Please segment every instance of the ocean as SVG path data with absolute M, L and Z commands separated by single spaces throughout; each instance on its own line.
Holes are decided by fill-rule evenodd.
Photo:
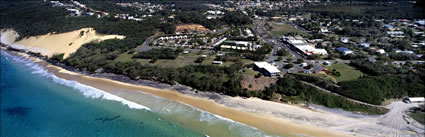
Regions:
M 57 77 L 38 64 L 23 57 L 1 50 L 1 89 L 0 93 L 1 101 L 1 137 L 8 137 L 121 137 L 194 137 L 217 136 L 221 137 L 276 136 L 250 126 L 227 119 L 193 107 L 188 105 L 143 93 L 138 92 L 118 91 L 110 93 L 73 81 L 62 79 Z

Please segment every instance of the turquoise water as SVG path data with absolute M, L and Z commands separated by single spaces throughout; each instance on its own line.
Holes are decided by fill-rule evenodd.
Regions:
M 97 98 L 94 99 L 85 97 L 83 94 L 70 87 L 54 83 L 51 79 L 37 75 L 27 66 L 13 60 L 9 57 L 1 55 L 1 137 L 22 137 L 41 136 L 45 137 L 50 136 L 54 137 L 67 136 L 71 137 L 80 136 L 100 136 L 104 137 L 133 136 L 203 136 L 203 134 L 193 130 L 176 125 L 169 121 L 163 120 L 161 116 L 145 109 L 131 109 L 117 101 L 113 101 Z
M 199 110 L 190 106 L 150 95 L 125 91 L 117 91 L 111 94 L 78 83 L 74 81 L 69 81 L 58 78 L 52 74 L 48 73 L 44 68 L 24 58 L 10 54 L 2 50 L 1 55 L 1 137 L 77 137 L 75 136 L 93 137 L 97 136 L 104 137 L 138 137 L 142 136 L 155 137 L 169 136 L 184 137 L 225 136 L 269 136 L 269 135 L 255 128 Z M 123 98 L 114 95 L 119 95 Z

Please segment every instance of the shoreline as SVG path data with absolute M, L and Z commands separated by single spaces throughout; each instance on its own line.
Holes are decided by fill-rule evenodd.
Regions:
M 110 93 L 114 90 L 122 89 L 131 90 L 128 92 L 140 92 L 143 94 L 148 94 L 161 97 L 170 100 L 185 104 L 210 113 L 259 129 L 270 133 L 288 136 L 316 136 L 320 137 L 331 136 L 352 136 L 349 134 L 338 131 L 333 131 L 308 125 L 303 125 L 292 122 L 292 121 L 263 114 L 256 114 L 239 110 L 236 108 L 221 104 L 224 99 L 235 98 L 233 97 L 228 97 L 214 93 L 200 92 L 196 93 L 189 87 L 180 85 L 172 86 L 166 84 L 145 80 L 140 80 L 151 86 L 139 85 L 137 80 L 129 83 L 116 80 L 124 77 L 112 74 L 100 74 L 88 75 L 68 70 L 73 68 L 66 69 L 52 64 L 45 60 L 33 57 L 25 53 L 13 52 L 18 54 L 19 56 L 23 56 L 31 59 L 40 64 L 56 76 L 68 80 L 73 80 L 78 82 L 104 91 Z
M 48 71 L 53 73 L 58 77 L 68 80 L 73 80 L 78 82 L 104 91 L 112 94 L 113 90 L 125 89 L 125 92 L 139 92 L 142 94 L 148 94 L 161 97 L 197 108 L 228 119 L 271 133 L 289 136 L 379 136 L 383 137 L 403 134 L 423 137 L 423 126 L 412 129 L 412 125 L 407 125 L 397 126 L 405 121 L 400 119 L 395 123 L 388 121 L 387 116 L 390 117 L 395 113 L 399 116 L 396 119 L 400 118 L 405 115 L 399 111 L 390 114 L 371 116 L 357 114 L 337 109 L 325 108 L 322 106 L 311 106 L 307 107 L 285 104 L 253 98 L 232 97 L 210 92 L 196 92 L 190 87 L 182 85 L 172 85 L 146 80 L 132 80 L 126 76 L 103 73 L 89 73 L 49 60 L 45 57 L 31 52 L 26 52 L 21 50 L 15 51 L 1 47 L 1 49 L 10 52 L 23 56 L 42 64 Z M 390 104 L 385 107 L 391 110 L 397 107 Z

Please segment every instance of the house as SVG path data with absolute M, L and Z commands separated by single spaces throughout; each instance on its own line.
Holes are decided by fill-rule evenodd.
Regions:
M 404 38 L 404 32 L 400 31 L 387 31 L 387 34 L 391 36 L 389 37 L 403 38 Z
M 218 64 L 220 65 L 224 62 L 220 61 L 213 61 L 212 64 Z
M 414 51 L 409 51 L 405 50 L 405 51 L 400 50 L 396 50 L 395 52 L 401 54 L 414 54 Z
M 375 52 L 378 54 L 385 54 L 385 50 L 384 49 L 380 49 Z
M 341 47 L 337 48 L 336 49 L 336 50 L 344 55 L 353 54 L 353 51 L 347 48 Z
M 388 25 L 384 25 L 384 28 L 388 30 L 394 31 L 395 29 L 392 25 L 386 24 Z
M 366 48 L 370 47 L 370 43 L 361 43 L 360 42 L 359 47 Z
M 425 20 L 418 20 L 420 21 L 416 21 L 415 23 L 420 26 L 425 26 Z
M 244 30 L 247 34 L 248 37 L 254 37 L 254 35 L 251 30 L 247 28 L 247 29 Z
M 254 65 L 254 70 L 260 71 L 262 73 L 266 76 L 275 76 L 279 74 L 281 72 L 276 67 L 266 62 L 255 62 Z
M 349 42 L 349 38 L 345 37 L 343 37 L 339 40 L 343 43 L 348 43 Z
M 327 27 L 321 27 L 320 30 L 321 33 L 328 33 L 329 31 Z

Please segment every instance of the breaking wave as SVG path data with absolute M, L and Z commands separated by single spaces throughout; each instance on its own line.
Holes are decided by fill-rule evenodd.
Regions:
M 174 114 L 180 115 L 184 115 L 187 117 L 196 118 L 201 122 L 206 122 L 209 124 L 224 124 L 228 127 L 228 131 L 236 132 L 237 133 L 241 135 L 239 136 L 250 137 L 260 137 L 271 136 L 257 128 L 235 121 L 231 119 L 220 116 L 221 115 L 214 114 L 210 112 L 199 109 L 191 105 L 185 103 L 172 101 L 161 97 L 151 95 L 156 98 L 154 102 L 158 107 L 153 108 L 152 112 L 155 112 L 167 115 L 167 114 L 176 115 Z
M 78 91 L 84 95 L 84 96 L 89 98 L 98 99 L 96 98 L 114 101 L 117 101 L 124 105 L 125 105 L 132 109 L 142 109 L 149 110 L 150 112 L 151 109 L 145 106 L 127 100 L 112 94 L 106 92 L 95 88 L 93 87 L 82 84 L 76 81 L 63 79 L 56 76 L 52 73 L 50 72 L 42 66 L 32 61 L 27 58 L 19 56 L 14 56 L 2 50 L 1 49 L 1 54 L 5 56 L 7 58 L 9 58 L 16 62 L 24 64 L 26 66 L 31 69 L 32 73 L 37 75 L 51 79 L 55 83 L 70 87 Z

